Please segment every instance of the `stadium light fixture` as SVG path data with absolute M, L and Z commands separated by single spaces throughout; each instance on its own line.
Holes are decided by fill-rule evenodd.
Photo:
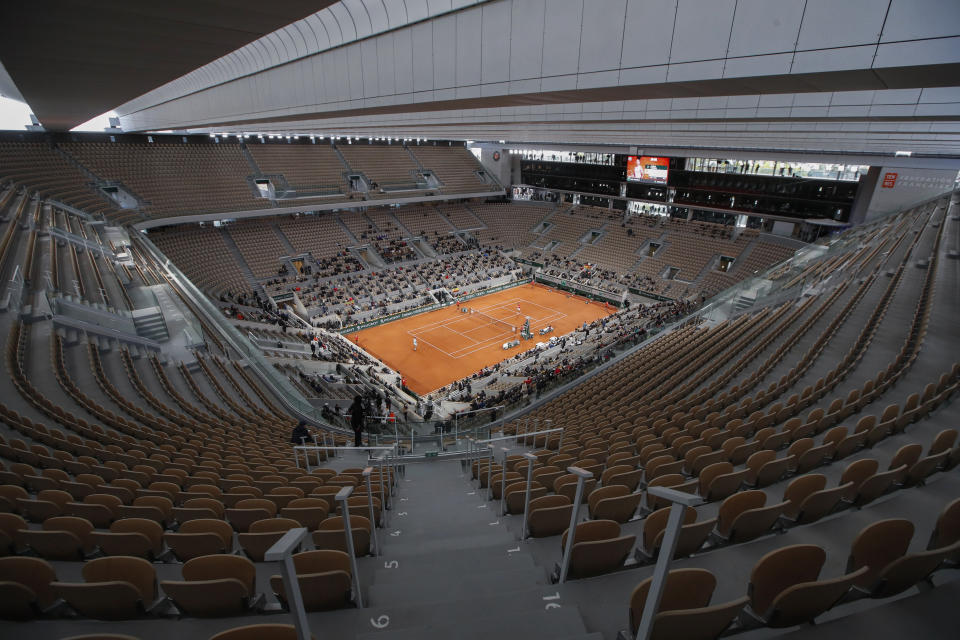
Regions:
M 895 157 L 908 157 L 912 156 L 912 151 L 899 150 L 895 152 Z

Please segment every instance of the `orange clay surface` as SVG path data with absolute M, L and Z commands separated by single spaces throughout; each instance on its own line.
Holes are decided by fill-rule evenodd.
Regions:
M 347 337 L 400 373 L 406 380 L 409 388 L 420 394 L 428 393 L 528 349 L 552 336 L 563 336 L 580 326 L 611 314 L 615 310 L 600 303 L 594 302 L 537 284 L 527 284 L 470 300 L 461 305 L 477 310 L 517 328 L 516 334 L 499 323 L 475 314 L 462 313 L 455 305 L 391 322 L 351 334 Z M 520 346 L 504 350 L 501 345 L 519 336 L 519 330 L 528 315 L 534 336 L 533 340 L 521 340 Z M 555 331 L 542 337 L 537 330 L 549 324 Z M 413 347 L 414 337 L 418 341 L 417 351 Z

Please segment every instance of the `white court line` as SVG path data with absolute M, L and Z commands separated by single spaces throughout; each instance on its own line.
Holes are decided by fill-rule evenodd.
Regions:
M 439 352 L 453 359 L 459 359 L 498 344 L 506 338 L 512 338 L 514 334 L 505 331 L 483 341 L 477 340 L 466 334 L 482 329 L 497 325 L 491 321 L 463 332 L 453 329 L 450 325 L 473 317 L 467 313 L 464 318 L 458 315 L 452 318 L 446 318 L 425 324 L 407 331 L 408 334 L 417 337 L 418 341 L 425 343 Z M 557 320 L 568 317 L 568 314 L 546 306 L 520 298 L 514 298 L 486 307 L 475 307 L 479 311 L 485 313 L 498 320 L 516 327 L 521 327 L 527 316 L 521 311 L 518 315 L 515 309 L 517 304 L 536 307 L 549 313 L 540 317 L 531 317 L 530 331 L 544 327 Z M 422 337 L 421 331 L 433 331 L 441 328 L 460 336 L 474 343 L 450 352 L 435 345 Z M 503 318 L 487 313 L 491 310 L 497 310 L 507 308 L 514 309 L 509 317 Z M 519 314 L 520 322 L 515 320 Z

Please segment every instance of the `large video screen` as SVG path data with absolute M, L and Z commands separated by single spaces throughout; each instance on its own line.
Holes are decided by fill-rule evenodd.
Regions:
M 670 159 L 665 157 L 637 156 L 628 156 L 627 171 L 627 181 L 667 184 L 667 179 Z

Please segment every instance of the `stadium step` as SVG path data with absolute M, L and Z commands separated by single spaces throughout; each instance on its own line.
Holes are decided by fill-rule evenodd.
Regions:
M 420 640 L 424 638 L 457 638 L 461 640 L 485 640 L 490 637 L 506 633 L 503 637 L 521 637 L 531 640 L 542 639 L 579 638 L 588 637 L 582 618 L 576 606 L 560 607 L 544 611 L 542 603 L 538 603 L 537 608 L 517 611 L 504 611 L 498 608 L 496 616 L 490 616 L 490 609 L 480 608 L 468 599 L 464 604 L 472 606 L 472 615 L 445 622 L 438 620 L 429 612 L 426 625 L 404 629 L 388 630 L 357 634 L 357 640 Z
M 370 585 L 368 598 L 375 603 L 388 603 L 392 605 L 411 604 L 436 600 L 467 599 L 478 596 L 493 595 L 507 591 L 522 591 L 538 585 L 546 585 L 548 581 L 544 570 L 538 567 L 528 568 L 515 571 L 504 571 L 472 575 L 468 573 L 448 574 L 430 582 L 417 581 Z
M 531 569 L 536 567 L 532 556 L 526 553 L 509 553 L 503 546 L 430 553 L 400 558 L 396 561 L 396 567 L 379 569 L 374 572 L 375 584 L 390 584 L 405 580 L 415 580 L 425 576 L 459 574 L 468 573 L 476 575 L 490 573 Z M 384 566 L 393 566 L 390 560 L 384 560 Z

